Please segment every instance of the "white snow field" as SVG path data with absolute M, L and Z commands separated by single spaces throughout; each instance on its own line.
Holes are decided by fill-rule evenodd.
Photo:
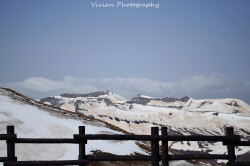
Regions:
M 15 132 L 19 138 L 73 138 L 73 134 L 78 134 L 78 126 L 86 126 L 86 134 L 121 134 L 123 133 L 107 128 L 105 124 L 97 121 L 89 121 L 70 115 L 65 115 L 58 110 L 41 105 L 23 98 L 3 89 L 0 89 L 0 134 L 6 134 L 6 126 L 11 125 L 15 125 Z M 16 144 L 16 155 L 19 160 L 66 160 L 77 159 L 78 155 L 78 145 L 66 144 Z M 146 154 L 146 152 L 138 147 L 134 141 L 88 141 L 86 148 L 87 154 L 91 154 L 93 151 L 98 150 L 119 155 L 127 155 L 137 153 Z M 6 157 L 6 141 L 0 141 L 0 157 Z

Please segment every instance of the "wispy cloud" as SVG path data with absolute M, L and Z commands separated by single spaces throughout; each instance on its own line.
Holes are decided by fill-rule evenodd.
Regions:
M 107 90 L 115 92 L 128 99 L 135 96 L 140 93 L 141 94 L 157 97 L 177 97 L 188 96 L 196 98 L 223 98 L 228 97 L 239 98 L 249 102 L 248 100 L 250 96 L 250 82 L 240 82 L 234 81 L 227 77 L 223 75 L 217 74 L 211 74 L 209 75 L 198 75 L 188 76 L 180 80 L 175 82 L 171 82 L 157 81 L 144 78 L 114 78 L 92 79 L 88 79 L 68 76 L 61 80 L 51 80 L 46 78 L 40 77 L 35 77 L 29 78 L 21 82 L 1 83 L 0 85 L 6 87 L 11 88 L 31 97 L 37 98 L 54 95 L 57 95 L 61 93 L 86 93 L 96 91 L 105 91 Z

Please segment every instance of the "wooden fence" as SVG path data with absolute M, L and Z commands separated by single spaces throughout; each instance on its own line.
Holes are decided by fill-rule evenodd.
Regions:
M 35 165 L 77 165 L 81 166 L 88 165 L 90 161 L 151 161 L 151 166 L 159 166 L 159 162 L 162 161 L 162 166 L 168 166 L 170 160 L 197 160 L 201 159 L 205 160 L 212 159 L 217 159 L 228 160 L 227 165 L 230 166 L 239 166 L 250 165 L 250 162 L 236 162 L 235 146 L 250 146 L 250 141 L 241 141 L 240 136 L 234 135 L 234 131 L 232 127 L 226 127 L 226 136 L 206 136 L 202 135 L 196 136 L 182 136 L 168 135 L 166 126 L 161 128 L 161 135 L 159 135 L 159 127 L 151 127 L 151 135 L 113 135 L 95 134 L 93 135 L 89 134 L 85 134 L 85 126 L 79 126 L 79 134 L 74 134 L 73 139 L 63 138 L 58 139 L 30 138 L 18 138 L 14 131 L 14 126 L 7 126 L 7 134 L 0 134 L 0 140 L 6 140 L 7 146 L 7 157 L 0 157 L 0 162 L 4 162 L 4 166 L 8 166 L 12 165 L 19 166 L 26 165 L 24 166 Z M 26 144 L 79 144 L 79 153 L 78 160 L 42 161 L 17 161 L 17 157 L 15 155 L 15 144 L 19 144 L 17 143 Z M 133 156 L 125 155 L 86 155 L 85 151 L 86 151 L 87 140 L 124 140 L 151 141 L 151 155 L 137 155 Z M 227 154 L 206 154 L 174 155 L 169 155 L 168 145 L 168 141 L 204 141 L 223 142 L 223 145 L 227 146 Z M 162 141 L 162 150 L 160 156 L 159 147 L 159 141 Z

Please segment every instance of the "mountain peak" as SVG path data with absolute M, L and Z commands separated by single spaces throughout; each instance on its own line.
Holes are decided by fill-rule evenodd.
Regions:
M 102 95 L 108 94 L 111 92 L 107 91 L 107 92 L 102 91 L 99 91 L 95 92 L 83 94 L 68 93 L 64 93 L 59 96 L 64 97 L 73 98 L 82 97 L 98 97 Z

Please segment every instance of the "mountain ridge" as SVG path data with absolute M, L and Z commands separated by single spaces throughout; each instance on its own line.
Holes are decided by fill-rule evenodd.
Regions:
M 220 112 L 216 107 L 224 107 L 229 110 L 230 113 L 243 114 L 246 116 L 250 116 L 250 106 L 242 100 L 231 98 L 204 99 L 197 100 L 187 96 L 181 98 L 167 97 L 152 97 L 139 94 L 131 99 L 132 100 L 127 100 L 121 96 L 109 91 L 98 91 L 95 92 L 83 94 L 65 93 L 60 95 L 60 97 L 54 96 L 39 99 L 40 102 L 45 103 L 49 99 L 50 104 L 59 107 L 61 106 L 60 103 L 56 102 L 61 97 L 68 98 L 98 98 L 99 101 L 103 100 L 108 105 L 114 105 L 118 103 L 122 104 L 137 104 L 155 106 L 159 107 L 174 108 L 181 110 L 189 111 Z M 209 109 L 208 106 L 213 106 L 214 110 Z M 225 110 L 224 113 L 228 113 Z M 80 100 L 77 101 L 80 102 Z
M 189 96 L 185 96 L 180 98 L 172 97 L 154 97 L 148 96 L 141 94 L 139 94 L 134 97 L 130 100 L 128 100 L 121 96 L 111 91 L 94 91 L 96 92 L 86 93 L 78 93 L 80 94 L 74 93 L 63 93 L 59 95 L 62 97 L 74 98 L 79 97 L 97 97 L 107 95 L 114 95 L 118 96 L 127 102 L 130 103 L 144 104 L 144 105 L 153 100 L 157 101 L 161 101 L 166 103 L 178 101 L 182 102 L 186 102 L 190 99 L 192 99 L 198 101 L 203 101 L 200 106 L 200 107 L 207 102 L 204 101 L 227 100 L 232 100 L 232 102 L 226 104 L 229 105 L 238 107 L 237 101 L 239 101 L 250 107 L 247 103 L 242 100 L 233 98 L 223 98 L 205 99 L 193 99 L 193 98 Z M 37 101 L 43 99 L 45 98 L 42 98 Z

